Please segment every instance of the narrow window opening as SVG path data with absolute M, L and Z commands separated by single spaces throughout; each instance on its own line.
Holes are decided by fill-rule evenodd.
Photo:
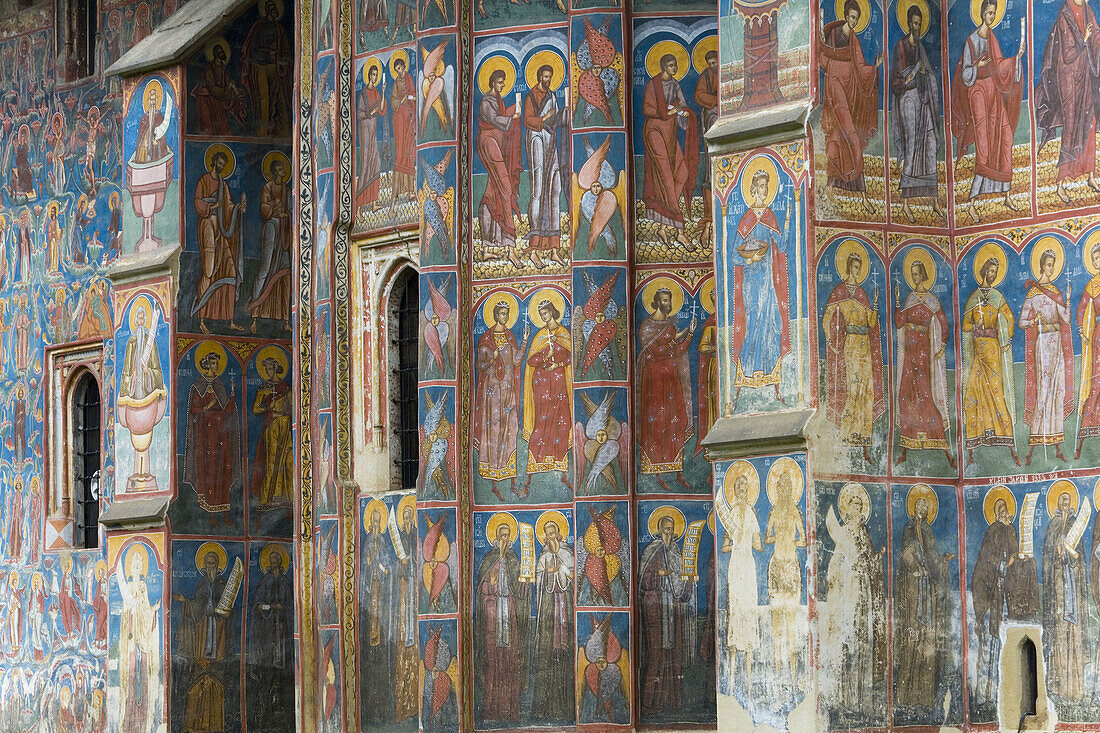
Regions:
M 99 29 L 98 6 L 97 0 L 60 0 L 58 7 L 64 9 L 64 17 L 64 25 L 59 27 L 58 33 L 60 37 L 58 41 L 62 62 L 61 67 L 68 82 L 73 82 L 96 74 L 96 53 Z
M 101 464 L 101 406 L 99 386 L 96 380 L 90 373 L 85 373 L 74 387 L 71 415 L 72 425 L 72 457 L 74 513 L 73 546 L 84 548 L 98 548 L 99 488 Z
M 392 341 L 395 354 L 395 388 L 391 396 L 396 419 L 394 429 L 397 450 L 395 460 L 400 474 L 401 488 L 415 489 L 419 470 L 418 352 L 419 348 L 419 282 L 417 274 L 410 269 L 401 275 L 392 292 L 391 300 L 396 306 L 393 311 L 396 322 L 396 336 Z

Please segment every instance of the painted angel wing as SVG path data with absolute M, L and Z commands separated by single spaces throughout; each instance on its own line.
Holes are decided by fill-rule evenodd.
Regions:
M 170 95 L 166 94 L 164 96 L 165 101 L 163 115 L 163 121 L 154 129 L 154 138 L 158 140 L 162 139 L 168 131 L 174 112 L 174 104 Z

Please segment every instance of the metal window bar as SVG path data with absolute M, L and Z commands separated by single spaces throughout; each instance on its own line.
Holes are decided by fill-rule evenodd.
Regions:
M 74 545 L 85 548 L 98 548 L 99 485 L 101 464 L 100 441 L 101 402 L 97 383 L 91 375 L 86 375 L 77 387 L 73 408 L 74 429 L 73 433 L 74 465 Z
M 397 412 L 397 425 L 395 431 L 399 452 L 395 460 L 400 470 L 401 488 L 415 489 L 419 471 L 419 422 L 418 399 L 419 317 L 419 282 L 415 273 L 405 277 L 396 311 L 397 335 L 394 344 L 397 353 L 396 392 L 391 398 Z

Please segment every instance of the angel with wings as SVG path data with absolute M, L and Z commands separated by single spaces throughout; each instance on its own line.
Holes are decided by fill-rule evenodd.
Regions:
M 585 423 L 577 422 L 574 427 L 574 444 L 582 449 L 576 452 L 577 472 L 583 479 L 578 488 L 578 495 L 587 496 L 601 493 L 599 483 L 602 478 L 609 493 L 620 494 L 626 493 L 626 484 L 628 452 L 622 448 L 630 443 L 629 427 L 621 422 L 612 414 L 617 396 L 616 389 L 607 389 L 599 405 L 584 391 L 580 391 L 580 398 L 588 419 Z M 619 471 L 617 476 L 615 471 L 617 463 Z
M 454 66 L 445 63 L 443 58 L 448 42 L 442 41 L 431 51 L 421 50 L 424 60 L 419 75 L 419 83 L 422 95 L 420 119 L 420 131 L 426 139 L 433 139 L 440 134 L 449 134 L 453 132 L 453 113 L 446 89 L 454 88 L 455 76 Z M 430 119 L 432 126 L 427 126 Z
M 618 257 L 618 240 L 614 224 L 618 222 L 620 229 L 622 225 L 621 212 L 625 198 L 625 172 L 616 170 L 606 159 L 610 148 L 611 139 L 610 134 L 601 145 L 593 149 L 586 135 L 583 139 L 587 159 L 578 172 L 573 174 L 573 201 L 578 201 L 581 216 L 573 217 L 573 241 L 577 242 L 577 231 L 581 218 L 588 223 L 587 256 L 592 258 L 594 245 L 603 240 L 609 256 Z
M 574 67 L 580 70 L 576 80 L 578 95 L 575 111 L 580 118 L 579 123 L 588 126 L 594 114 L 598 111 L 605 121 L 596 124 L 616 125 L 621 123 L 622 114 L 618 94 L 623 66 L 622 56 L 608 36 L 613 16 L 609 16 L 597 29 L 588 18 L 584 19 L 584 37 L 574 55 Z
M 619 378 L 626 377 L 622 357 L 618 350 L 620 335 L 626 333 L 625 312 L 614 298 L 614 290 L 619 274 L 617 269 L 601 284 L 597 285 L 589 271 L 582 269 L 582 276 L 589 298 L 583 307 L 578 305 L 574 308 L 573 321 L 580 329 L 574 332 L 574 352 L 581 357 L 578 373 L 581 378 L 586 378 L 598 359 L 604 368 L 605 374 L 596 377 Z

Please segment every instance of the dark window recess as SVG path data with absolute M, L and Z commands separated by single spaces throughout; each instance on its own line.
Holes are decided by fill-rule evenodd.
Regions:
M 416 272 L 408 271 L 401 278 L 394 289 L 391 302 L 396 303 L 396 337 L 393 341 L 396 357 L 396 389 L 391 395 L 397 418 L 394 432 L 397 442 L 398 451 L 395 461 L 400 470 L 401 488 L 415 489 L 419 471 L 418 353 L 419 347 L 419 282 Z
M 96 75 L 96 52 L 99 29 L 98 4 L 97 0 L 63 0 L 61 5 L 65 10 L 65 27 L 61 30 L 64 34 L 62 49 L 64 74 L 69 82 Z
M 92 374 L 86 374 L 81 377 L 74 390 L 71 416 L 72 422 L 72 432 L 74 523 L 73 546 L 84 548 L 98 548 L 99 487 L 101 464 L 101 404 L 98 384 Z

